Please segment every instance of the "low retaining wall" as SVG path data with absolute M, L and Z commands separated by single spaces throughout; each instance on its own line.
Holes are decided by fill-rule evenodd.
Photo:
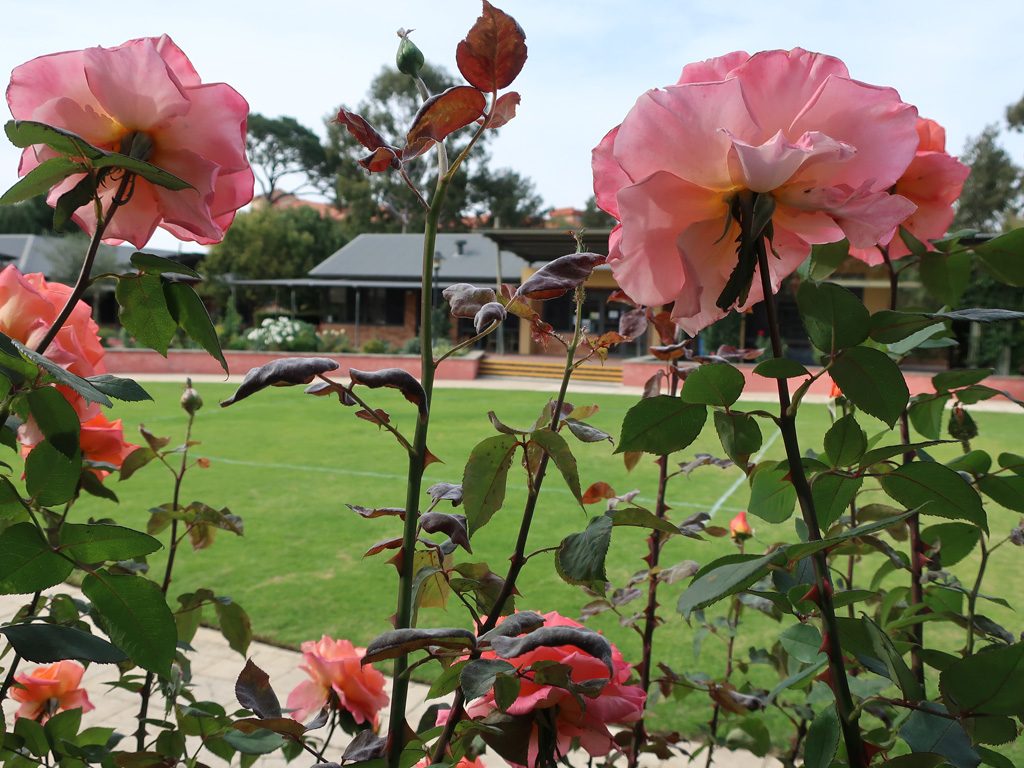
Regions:
M 642 387 L 648 379 L 665 366 L 663 362 L 646 357 L 623 360 L 623 384 L 627 386 Z M 737 364 L 736 367 L 743 372 L 746 380 L 744 391 L 746 395 L 761 393 L 774 395 L 776 391 L 775 380 L 753 374 L 754 364 Z M 982 383 L 995 389 L 1004 391 L 1016 398 L 1024 400 L 1024 376 L 991 376 Z M 930 379 L 939 371 L 910 371 L 903 371 L 911 395 L 935 391 Z M 833 382 L 825 375 L 814 382 L 808 394 L 828 396 Z M 815 372 L 821 369 L 808 366 L 809 371 Z
M 108 371 L 114 374 L 179 374 L 183 375 L 202 374 L 223 375 L 223 370 L 215 359 L 203 350 L 169 350 L 166 358 L 151 350 L 139 349 L 106 349 L 105 361 Z M 420 377 L 420 356 L 414 355 L 331 354 L 239 351 L 226 349 L 224 353 L 231 375 L 242 375 L 252 368 L 264 365 L 276 359 L 288 357 L 325 357 L 339 362 L 338 375 L 346 375 L 350 368 L 373 371 L 385 368 L 400 368 L 415 376 Z M 466 355 L 449 358 L 442 362 L 435 378 L 449 380 L 472 380 L 476 378 L 482 352 L 471 352 Z

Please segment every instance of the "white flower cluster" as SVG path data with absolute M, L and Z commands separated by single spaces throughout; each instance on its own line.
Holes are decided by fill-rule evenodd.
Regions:
M 283 316 L 281 317 L 264 319 L 259 327 L 251 329 L 246 335 L 247 340 L 261 346 L 280 346 L 295 342 L 297 336 L 306 330 L 306 323 Z

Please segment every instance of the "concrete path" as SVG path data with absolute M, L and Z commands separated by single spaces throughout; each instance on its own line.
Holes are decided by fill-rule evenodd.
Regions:
M 198 700 L 215 701 L 230 712 L 240 707 L 234 697 L 235 681 L 246 661 L 230 648 L 218 631 L 200 627 L 193 642 L 193 678 L 196 682 L 193 691 Z M 103 725 L 116 728 L 121 734 L 134 733 L 139 703 L 137 695 L 105 685 L 117 679 L 116 667 L 94 664 L 88 668 L 82 682 L 95 709 L 83 716 L 83 728 Z M 293 687 L 306 677 L 300 669 L 301 654 L 296 651 L 254 642 L 249 648 L 249 657 L 270 676 L 272 684 L 282 702 Z M 718 768 L 777 768 L 777 761 L 758 758 L 747 753 L 733 753 L 722 750 L 712 764 Z M 428 689 L 424 685 L 412 683 L 409 697 L 409 721 L 414 724 L 433 701 L 426 701 Z M 28 600 L 28 596 L 18 595 L 0 595 L 0 623 L 7 623 Z M 642 764 L 649 767 L 685 768 L 705 765 L 703 756 L 692 762 L 682 757 L 665 762 L 647 755 Z M 280 768 L 287 764 L 278 752 L 261 758 L 256 765 L 260 768 Z M 338 732 L 328 753 L 329 759 L 338 760 L 345 744 L 345 734 Z M 17 702 L 6 701 L 3 708 L 10 729 Z M 488 768 L 504 766 L 505 762 L 495 755 L 489 754 L 483 759 Z M 155 697 L 151 705 L 151 717 L 162 717 L 163 701 Z M 80 597 L 80 593 L 71 587 L 52 588 L 49 593 L 65 593 Z M 587 754 L 573 755 L 572 764 L 583 767 L 587 765 Z M 205 752 L 202 761 L 214 765 L 224 765 L 223 761 Z M 300 768 L 307 766 L 311 761 L 304 755 L 291 764 Z M 20 669 L 29 671 L 38 665 L 24 662 Z M 7 655 L 0 663 L 5 667 L 11 658 Z M 130 740 L 122 744 L 129 749 Z M 391 680 L 387 678 L 389 693 Z

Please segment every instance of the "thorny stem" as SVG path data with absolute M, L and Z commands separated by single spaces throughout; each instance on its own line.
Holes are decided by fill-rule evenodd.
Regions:
M 6 699 L 9 690 L 13 683 L 17 668 L 21 660 L 20 654 L 15 653 L 8 671 L 0 690 L 0 702 Z M 29 604 L 28 613 L 30 616 L 35 614 L 42 595 L 42 592 L 35 592 Z
M 731 601 L 729 614 L 727 618 L 727 626 L 729 633 L 727 645 L 726 667 L 723 682 L 728 683 L 732 675 L 734 664 L 734 655 L 736 634 L 739 624 L 739 619 L 742 606 L 738 596 L 734 596 Z M 714 751 L 717 743 L 719 721 L 722 707 L 716 698 L 713 708 L 712 717 L 709 726 L 709 744 L 705 768 L 711 768 Z M 739 551 L 743 552 L 742 542 Z
M 136 734 L 137 751 L 145 751 L 146 739 L 146 720 L 156 674 L 148 671 L 140 693 L 140 709 L 137 717 L 138 723 Z M 174 478 L 172 501 L 172 511 L 176 513 L 180 507 L 180 494 L 182 483 L 188 467 L 189 444 L 191 437 L 194 420 L 194 412 L 189 412 L 180 468 L 176 471 L 172 471 Z M 166 598 L 172 579 L 172 574 L 178 547 L 181 541 L 177 535 L 178 519 L 172 518 L 169 540 L 168 556 L 161 585 L 161 592 Z
M 658 606 L 657 595 L 659 576 L 657 571 L 665 535 L 661 531 L 653 530 L 648 538 L 648 554 L 646 558 L 648 566 L 648 592 L 642 632 L 642 653 L 639 668 L 640 687 L 645 694 L 649 692 L 653 660 L 653 645 L 654 633 L 658 623 L 657 610 Z M 659 475 L 655 513 L 659 520 L 664 520 L 667 511 L 666 493 L 669 476 L 668 467 L 668 455 L 660 455 L 658 459 Z M 638 765 L 641 747 L 647 737 L 645 720 L 642 716 L 633 727 L 633 741 L 627 764 L 628 768 L 634 768 Z M 669 374 L 669 395 L 674 398 L 677 394 L 678 376 L 673 364 Z
M 818 552 L 812 558 L 824 636 L 838 715 L 851 768 L 864 768 L 868 763 L 848 682 L 832 595 L 832 589 L 826 553 Z M 788 383 L 786 379 L 777 379 L 780 410 L 779 427 L 783 437 L 790 474 L 810 541 L 820 541 L 822 537 L 811 491 L 803 466 L 795 422 L 795 414 L 791 413 Z M 768 254 L 763 237 L 758 237 L 756 245 L 759 272 L 769 327 L 772 352 L 775 358 L 783 358 L 783 353 L 779 322 L 770 279 Z
M 514 552 L 501 590 L 478 633 L 482 635 L 495 628 L 507 602 L 514 592 L 519 574 L 529 558 L 525 555 L 531 525 L 548 463 L 548 456 L 545 452 L 539 461 L 534 481 L 530 484 Z M 583 291 L 581 286 L 576 294 L 575 328 L 573 338 L 567 349 L 566 360 L 559 391 L 554 407 L 550 428 L 557 431 L 571 376 L 576 350 L 582 338 L 582 313 Z M 430 764 L 442 763 L 456 727 L 464 715 L 465 694 L 460 686 L 456 691 L 444 730 L 435 745 Z M 480 658 L 481 652 L 475 649 L 469 656 L 471 661 Z
M 984 533 L 979 539 L 981 557 L 977 577 L 968 598 L 967 632 L 966 651 L 968 656 L 974 653 L 974 628 L 977 602 L 983 580 L 986 570 L 990 552 L 986 545 Z
M 911 578 L 909 608 L 913 610 L 923 603 L 923 588 L 922 583 L 924 546 L 921 538 L 919 513 L 914 512 L 907 521 L 910 543 L 910 564 Z M 926 682 L 924 666 L 921 654 L 924 647 L 924 622 L 918 622 L 909 628 L 913 641 L 910 651 L 911 655 L 911 670 L 923 691 Z M 890 289 L 890 310 L 896 311 L 898 303 L 899 273 L 895 268 L 890 257 L 887 246 L 879 246 L 889 275 Z M 910 445 L 910 435 L 908 409 L 904 408 L 900 415 L 900 440 L 905 447 Z M 903 463 L 908 465 L 913 459 L 913 452 L 908 449 L 903 453 Z

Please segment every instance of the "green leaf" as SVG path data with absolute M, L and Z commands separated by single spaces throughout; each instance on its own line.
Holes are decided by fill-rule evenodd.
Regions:
M 745 468 L 751 455 L 762 446 L 762 433 L 756 420 L 748 414 L 739 412 L 714 411 L 714 423 L 723 449 L 729 457 L 741 468 Z
M 605 559 L 610 545 L 613 522 L 611 518 L 602 515 L 592 519 L 584 531 L 571 534 L 563 539 L 558 548 L 555 558 L 556 569 L 563 580 L 570 584 L 589 586 L 603 592 L 607 577 L 605 566 Z
M 44 730 L 53 751 L 59 755 L 62 751 L 62 742 L 68 741 L 74 742 L 80 728 L 83 713 L 81 708 L 74 708 L 57 713 L 44 723 Z
M 981 535 L 980 529 L 973 525 L 962 523 L 944 523 L 926 527 L 921 533 L 922 540 L 930 546 L 939 545 L 942 567 L 952 566 L 961 561 L 970 554 L 977 545 Z
M 838 750 L 841 734 L 840 725 L 836 708 L 833 704 L 829 703 L 816 714 L 807 731 L 807 738 L 804 750 L 804 768 L 829 768 Z
M 641 451 L 658 455 L 667 455 L 686 448 L 697 439 L 707 419 L 707 410 L 705 406 L 683 402 L 681 399 L 663 395 L 641 400 L 627 411 L 623 421 L 621 436 L 615 453 L 637 452 Z
M 551 457 L 575 498 L 582 506 L 582 493 L 576 460 L 565 440 L 557 433 L 547 428 L 535 431 L 531 435 L 530 440 L 538 445 Z
M 875 658 L 882 660 L 888 671 L 888 677 L 898 686 L 906 700 L 916 702 L 923 700 L 925 696 L 923 689 L 918 681 L 887 634 L 870 618 L 865 615 L 861 619 L 871 640 Z
M 879 481 L 885 493 L 907 508 L 918 508 L 922 514 L 934 515 L 951 519 L 967 520 L 987 531 L 987 518 L 979 494 L 956 472 L 936 462 L 914 461 L 880 477 Z
M 680 596 L 677 607 L 680 613 L 686 618 L 695 610 L 701 609 L 737 592 L 744 590 L 767 574 L 772 563 L 781 558 L 780 552 L 771 552 L 763 556 L 745 555 L 741 559 L 733 556 L 715 561 L 705 568 L 703 573 Z M 723 565 L 715 565 L 723 560 L 728 560 Z
M 802 268 L 809 279 L 815 281 L 827 280 L 848 258 L 850 246 L 848 240 L 844 239 L 834 243 L 812 245 L 811 255 Z
M 754 472 L 748 509 L 748 512 L 770 523 L 780 523 L 792 516 L 797 499 L 795 487 L 788 478 L 788 468 L 769 467 L 762 465 Z
M 5 132 L 12 143 L 20 149 L 39 144 L 43 144 L 53 149 L 59 154 L 96 160 L 108 153 L 90 144 L 77 134 L 36 121 L 20 120 L 10 120 L 5 125 Z
M 80 424 L 77 412 L 56 387 L 48 386 L 31 390 L 27 398 L 30 412 L 40 430 L 51 445 L 67 458 L 73 460 L 80 450 L 79 445 Z
M 858 493 L 863 482 L 862 477 L 853 477 L 832 473 L 821 473 L 814 477 L 811 483 L 812 496 L 819 524 L 822 529 L 826 530 L 842 516 Z
M 105 570 L 87 574 L 82 586 L 83 591 L 102 618 L 112 642 L 121 649 L 140 667 L 164 677 L 170 673 L 170 666 L 174 659 L 177 640 L 177 631 L 172 614 L 159 587 L 153 582 L 137 576 L 113 574 Z
M 21 356 L 29 360 L 45 370 L 56 382 L 72 389 L 88 401 L 108 407 L 113 407 L 111 400 L 87 380 L 69 372 L 48 358 L 35 352 L 16 341 L 12 341 L 13 346 Z
M 959 721 L 942 715 L 946 712 L 941 705 L 936 703 L 924 704 L 936 713 L 914 709 L 899 731 L 900 735 L 913 752 L 937 753 L 941 755 L 957 768 L 976 768 L 981 762 L 981 758 L 972 746 L 969 738 Z
M 1020 476 L 1006 477 L 991 475 L 986 475 L 978 479 L 978 488 L 987 496 L 1008 509 L 1018 512 L 1024 512 L 1024 477 Z
M 1021 692 L 1024 688 L 1024 643 L 1018 643 L 1011 646 L 984 651 L 955 661 L 940 674 L 940 687 L 944 698 L 955 712 L 977 714 L 1021 716 L 1024 711 L 1024 701 L 1021 697 Z
M 232 649 L 244 657 L 253 639 L 253 635 L 249 616 L 240 605 L 228 598 L 218 598 L 214 603 L 215 609 L 222 634 Z
M 1024 228 L 1018 228 L 973 247 L 973 251 L 982 261 L 997 280 L 1016 287 L 1024 287 Z
M 868 337 L 871 317 L 861 300 L 852 292 L 833 283 L 802 282 L 797 293 L 797 303 L 801 317 L 810 339 L 816 348 L 828 354 L 857 345 Z
M 105 664 L 121 662 L 127 658 L 123 652 L 102 638 L 72 627 L 40 623 L 10 625 L 0 628 L 0 634 L 5 635 L 18 654 L 28 661 L 35 663 L 51 663 L 66 659 L 71 659 Z
M 0 594 L 25 594 L 42 590 L 62 582 L 69 576 L 73 569 L 72 563 L 54 552 L 33 524 L 25 522 L 12 525 L 0 534 Z
M 141 557 L 156 551 L 162 547 L 160 541 L 144 533 L 130 528 L 109 524 L 74 524 L 66 523 L 60 530 L 60 549 L 80 562 L 89 563 L 124 560 Z
M 988 368 L 982 369 L 955 369 L 943 371 L 932 377 L 932 382 L 937 392 L 943 392 L 980 383 L 994 373 L 994 369 Z
M 29 496 L 42 506 L 55 506 L 66 502 L 73 498 L 77 490 L 82 467 L 81 454 L 77 452 L 74 456 L 69 457 L 52 445 L 49 440 L 44 440 L 33 447 L 25 461 L 26 488 Z
M 453 692 L 459 687 L 461 672 L 469 663 L 468 658 L 457 662 L 444 669 L 438 677 L 434 679 L 428 691 L 426 698 L 429 699 L 445 696 Z
M 729 363 L 712 363 L 702 365 L 688 373 L 684 382 L 681 394 L 681 400 L 686 403 L 724 407 L 730 407 L 742 393 L 745 382 L 742 372 Z
M 679 529 L 670 522 L 662 518 L 658 518 L 655 514 L 645 509 L 637 507 L 610 510 L 605 514 L 612 519 L 613 526 L 626 526 L 641 527 L 673 535 L 679 534 Z
M 178 326 L 174 318 L 170 313 L 164 291 L 162 278 L 158 275 L 141 274 L 121 278 L 118 282 L 115 291 L 115 296 L 120 308 L 119 318 L 123 326 L 141 343 L 165 356 L 170 342 Z
M 90 174 L 82 177 L 74 187 L 60 195 L 54 207 L 53 228 L 55 232 L 64 232 L 77 210 L 93 202 L 97 194 L 95 179 Z
M 908 410 L 910 420 L 916 431 L 923 436 L 931 440 L 937 440 L 941 438 L 943 418 L 945 407 L 950 399 L 950 395 L 933 396 L 929 395 L 918 395 L 913 398 Z
M 120 168 L 142 177 L 152 183 L 173 191 L 179 191 L 195 188 L 191 184 L 165 170 L 145 161 L 115 152 L 108 152 L 103 157 L 96 159 L 93 163 L 94 168 Z
M 952 306 L 959 304 L 961 297 L 969 282 L 973 260 L 968 252 L 961 252 L 947 255 L 939 252 L 926 252 L 919 260 L 919 270 L 921 281 L 927 292 L 942 304 Z
M 754 368 L 753 373 L 766 378 L 779 379 L 787 379 L 802 376 L 811 376 L 810 372 L 801 364 L 788 358 L 770 358 L 761 362 Z
M 138 383 L 131 379 L 117 377 L 110 374 L 102 374 L 85 379 L 98 390 L 107 395 L 123 402 L 137 402 L 154 399 Z
M 838 419 L 829 429 L 824 436 L 824 449 L 830 463 L 834 467 L 846 467 L 857 463 L 863 455 L 867 448 L 867 436 L 852 414 L 848 414 Z
M 37 166 L 6 191 L 0 198 L 0 205 L 8 205 L 24 201 L 45 193 L 68 177 L 86 170 L 83 164 L 62 157 L 55 157 L 44 161 Z
M 821 652 L 822 637 L 818 629 L 811 625 L 798 623 L 787 628 L 779 637 L 779 641 L 785 651 L 793 658 L 804 663 L 810 663 L 815 661 Z
M 191 285 L 181 282 L 164 282 L 164 291 L 168 309 L 171 316 L 180 328 L 192 339 L 199 344 L 213 357 L 218 361 L 226 374 L 229 372 L 227 363 L 222 350 L 217 332 L 202 301 Z
M 828 549 L 848 540 L 865 536 L 901 523 L 914 514 L 916 510 L 909 510 L 901 514 L 864 524 L 835 535 L 816 541 L 789 545 L 779 550 L 790 563 L 795 562 L 817 552 Z
M 44 757 L 48 755 L 50 748 L 43 726 L 37 722 L 28 718 L 17 718 L 14 727 L 14 734 L 21 737 L 24 741 L 24 745 L 30 753 L 39 757 Z M 31 765 L 39 764 L 34 761 L 27 762 Z
M 461 671 L 460 684 L 468 701 L 484 695 L 494 686 L 495 678 L 501 674 L 514 673 L 516 668 L 510 663 L 497 659 L 478 659 L 469 662 Z
M 845 350 L 832 363 L 829 372 L 845 397 L 868 414 L 874 416 L 892 427 L 899 418 L 909 399 L 909 391 L 899 367 L 884 353 L 868 347 L 852 347 Z
M 504 502 L 508 470 L 518 443 L 517 438 L 513 435 L 500 434 L 484 440 L 474 447 L 465 466 L 463 481 L 464 504 L 468 529 L 471 535 L 487 523 Z
M 982 759 L 983 764 L 995 768 L 1016 768 L 1012 760 L 1003 755 L 985 747 L 976 747 L 977 750 Z M 925 768 L 931 768 L 930 766 Z
M 881 310 L 871 315 L 870 337 L 877 342 L 888 344 L 897 343 L 935 325 L 936 321 L 929 315 L 918 313 L 909 313 L 886 310 Z

